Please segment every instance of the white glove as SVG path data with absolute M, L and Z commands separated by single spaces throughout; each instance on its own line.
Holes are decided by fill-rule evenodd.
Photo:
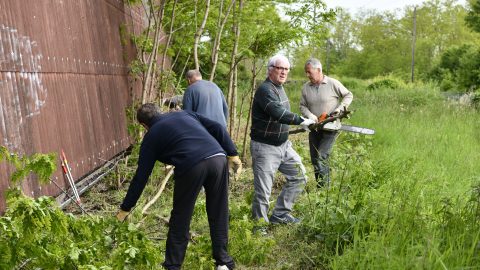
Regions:
M 340 114 L 341 110 L 340 108 L 337 108 L 329 114 L 332 116 L 336 116 Z
M 316 122 L 310 119 L 306 119 L 302 117 L 303 121 L 300 125 L 304 130 L 309 131 L 310 131 L 309 126 L 316 123 Z
M 308 119 L 315 121 L 316 124 L 318 121 L 318 117 L 312 114 L 311 113 L 308 117 Z

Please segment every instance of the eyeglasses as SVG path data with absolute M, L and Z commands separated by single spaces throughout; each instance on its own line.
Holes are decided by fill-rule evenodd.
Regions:
M 282 67 L 273 65 L 270 67 L 273 67 L 278 70 L 285 71 L 287 71 L 288 73 L 289 69 L 288 67 Z

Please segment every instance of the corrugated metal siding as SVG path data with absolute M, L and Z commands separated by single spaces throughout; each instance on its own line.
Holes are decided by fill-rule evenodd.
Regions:
M 12 152 L 29 155 L 35 153 L 59 152 L 64 148 L 75 179 L 82 177 L 126 148 L 131 143 L 127 133 L 125 108 L 131 101 L 131 85 L 128 80 L 127 62 L 134 57 L 135 52 L 130 42 L 122 47 L 119 29 L 124 24 L 129 32 L 135 29 L 138 34 L 142 24 L 142 17 L 139 11 L 125 6 L 121 0 L 0 0 L 0 144 L 5 146 Z M 60 193 L 54 185 L 40 186 L 32 176 L 23 185 L 24 193 L 35 196 L 46 195 L 56 195 Z M 5 207 L 3 194 L 8 185 L 11 168 L 2 162 L 0 166 L 0 213 Z M 60 185 L 67 187 L 64 180 L 60 168 L 53 177 Z

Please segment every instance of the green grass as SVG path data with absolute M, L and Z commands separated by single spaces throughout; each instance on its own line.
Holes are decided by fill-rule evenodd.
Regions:
M 331 164 L 334 171 L 334 181 L 332 189 L 327 192 L 316 192 L 303 199 L 298 208 L 306 214 L 303 226 L 298 232 L 298 238 L 316 239 L 323 243 L 323 248 L 316 254 L 310 268 L 316 269 L 321 265 L 326 268 L 341 269 L 479 269 L 480 235 L 479 189 L 480 183 L 480 149 L 478 127 L 478 110 L 445 101 L 435 88 L 427 85 L 414 85 L 400 89 L 378 89 L 371 91 L 352 89 L 355 99 L 351 107 L 355 112 L 348 123 L 375 129 L 376 133 L 372 139 L 343 133 L 337 141 Z M 315 206 L 313 212 L 308 205 L 313 202 Z M 303 158 L 307 164 L 308 156 Z

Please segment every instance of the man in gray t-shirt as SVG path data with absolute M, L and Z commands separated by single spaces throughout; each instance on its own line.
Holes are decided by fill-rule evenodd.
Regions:
M 317 121 L 319 116 L 325 113 L 332 115 L 340 113 L 340 111 L 349 106 L 353 99 L 353 94 L 341 84 L 338 80 L 325 76 L 322 72 L 322 65 L 318 59 L 312 58 L 305 63 L 305 72 L 310 81 L 304 84 L 300 104 L 300 109 L 303 116 L 312 120 Z M 338 131 L 332 131 L 322 130 L 317 132 L 313 131 L 309 133 L 309 138 L 310 154 L 318 187 L 321 187 L 330 182 L 328 159 L 333 145 L 338 134 Z
M 213 82 L 202 80 L 202 74 L 197 70 L 190 70 L 185 74 L 189 85 L 186 90 L 183 97 L 183 109 L 195 112 L 219 123 L 226 128 L 227 126 L 228 110 L 225 98 L 220 88 Z

